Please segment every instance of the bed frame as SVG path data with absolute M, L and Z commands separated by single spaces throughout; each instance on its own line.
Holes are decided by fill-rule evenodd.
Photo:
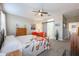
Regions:
M 16 28 L 16 36 L 20 36 L 27 35 L 27 29 L 25 28 Z

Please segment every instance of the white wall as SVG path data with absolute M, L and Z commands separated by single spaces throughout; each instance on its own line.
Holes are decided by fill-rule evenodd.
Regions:
M 6 14 L 6 19 L 7 25 L 6 23 L 7 27 L 6 25 L 7 31 L 7 35 L 15 35 L 16 33 L 16 26 L 17 28 L 16 24 L 21 27 L 25 27 L 24 26 L 27 28 L 28 34 L 31 32 L 31 21 L 30 23 L 29 19 L 22 18 L 22 17 L 9 14 Z
M 39 19 L 35 20 L 34 22 L 31 22 L 36 25 L 36 29 L 32 31 L 42 32 L 43 31 L 43 27 L 42 20 L 37 20 Z
M 43 31 L 42 28 L 43 24 L 42 26 L 42 22 L 38 22 L 37 24 L 36 22 L 36 31 L 38 32 L 42 32 Z

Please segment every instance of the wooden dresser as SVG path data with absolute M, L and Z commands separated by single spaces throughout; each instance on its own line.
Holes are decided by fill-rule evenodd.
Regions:
M 27 34 L 27 29 L 25 28 L 16 28 L 16 36 L 28 35 Z

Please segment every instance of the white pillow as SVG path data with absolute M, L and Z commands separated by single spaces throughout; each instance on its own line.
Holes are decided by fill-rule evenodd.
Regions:
M 7 36 L 5 39 L 3 44 L 1 50 L 2 53 L 6 53 L 11 52 L 18 49 L 22 51 L 22 45 L 20 41 L 18 40 L 13 36 Z

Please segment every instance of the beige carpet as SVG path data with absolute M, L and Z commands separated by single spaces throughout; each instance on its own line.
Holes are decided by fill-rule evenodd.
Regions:
M 69 40 L 59 41 L 59 40 L 52 40 L 51 38 L 50 43 L 51 44 L 50 49 L 43 52 L 41 54 L 39 54 L 39 56 L 62 56 L 64 52 L 66 53 L 67 56 L 69 56 L 70 54 L 69 54 L 69 51 L 70 51 L 70 43 L 69 43 Z M 67 51 L 65 52 L 65 51 Z M 67 52 L 67 53 L 66 53 Z

